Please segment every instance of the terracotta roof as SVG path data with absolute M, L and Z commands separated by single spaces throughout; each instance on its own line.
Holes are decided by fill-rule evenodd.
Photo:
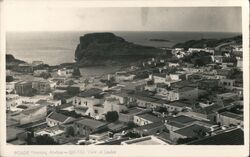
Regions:
M 53 103 L 48 102 L 47 100 L 42 100 L 42 99 L 38 101 L 35 103 L 42 105 L 51 105 L 52 107 Z
M 202 126 L 195 124 L 188 126 L 177 130 L 175 131 L 174 132 L 187 137 L 192 137 L 196 136 L 195 130 L 203 129 L 204 131 L 208 131 L 208 129 Z
M 155 73 L 154 76 L 166 78 L 166 75 L 168 74 L 164 73 Z
M 148 114 L 143 114 L 139 115 L 136 115 L 139 117 L 147 120 L 153 122 L 157 122 L 161 121 L 161 119 L 155 116 Z
M 186 125 L 180 123 L 172 122 L 168 122 L 167 124 L 178 128 L 182 128 L 186 126 Z
M 169 121 L 183 124 L 193 122 L 197 120 L 190 117 L 183 115 L 179 115 L 181 116 L 174 117 L 170 119 L 169 120 Z
M 198 140 L 188 143 L 188 145 L 243 145 L 244 143 L 244 133 L 242 129 L 239 128 L 225 132 L 212 136 Z
M 40 105 L 40 106 L 31 108 L 23 111 L 20 113 L 27 115 L 31 114 L 31 113 L 35 112 L 40 109 L 46 106 Z
M 62 114 L 55 112 L 51 112 L 53 113 L 49 114 L 47 118 L 49 118 L 63 123 L 64 122 L 69 118 L 72 118 L 67 116 L 66 116 Z
M 65 103 L 63 104 L 59 106 L 57 106 L 61 109 L 68 108 L 68 107 L 72 107 L 74 105 L 71 103 Z
M 140 113 L 144 110 L 143 109 L 135 107 L 136 108 L 132 108 L 130 109 L 126 112 L 124 113 L 130 115 L 136 114 L 135 115 Z
M 146 125 L 140 126 L 142 127 L 135 128 L 135 130 L 139 130 L 146 131 L 152 129 L 154 129 L 161 126 L 164 126 L 164 123 L 162 122 L 153 122 L 155 123 L 151 123 Z
M 220 113 L 221 115 L 232 118 L 240 120 L 243 120 L 243 117 L 237 114 L 229 112 L 225 111 L 227 112 L 224 112 Z
M 92 88 L 90 89 L 89 89 L 80 93 L 79 96 L 82 97 L 90 97 L 98 95 L 102 93 L 103 91 L 100 89 L 96 88 Z
M 184 107 L 189 106 L 185 104 L 187 103 L 183 103 L 179 101 L 176 101 L 168 103 L 168 105 L 180 107 Z
M 98 128 L 102 126 L 106 125 L 106 123 L 99 121 L 91 119 L 85 118 L 79 120 L 75 123 L 80 123 L 91 128 Z
M 115 122 L 117 123 L 112 123 L 108 124 L 108 128 L 111 130 L 120 130 L 127 127 L 127 125 L 123 123 L 119 122 Z

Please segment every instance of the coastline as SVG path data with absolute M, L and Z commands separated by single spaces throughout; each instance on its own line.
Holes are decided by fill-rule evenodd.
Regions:
M 79 37 L 87 33 L 88 32 L 74 31 L 70 31 L 66 32 L 62 31 L 56 32 L 7 32 L 6 37 L 7 41 L 6 52 L 12 54 L 19 59 L 24 60 L 27 62 L 31 62 L 34 60 L 43 60 L 46 64 L 55 65 L 67 62 L 72 62 L 75 58 L 73 54 L 75 52 L 76 46 L 79 42 Z M 201 39 L 203 33 L 203 38 L 221 38 L 239 35 L 240 33 L 222 33 L 215 32 L 211 33 L 197 32 L 157 32 L 149 33 L 151 32 L 130 31 L 126 31 L 122 32 L 112 31 L 117 35 L 122 37 L 128 41 L 138 44 L 159 47 L 171 47 L 175 44 L 183 42 L 190 40 Z M 151 42 L 147 40 L 152 38 L 156 38 L 171 39 L 171 42 L 167 42 L 166 44 L 162 44 L 165 42 Z M 64 49 L 56 50 L 57 46 Z M 94 31 L 89 31 L 90 32 Z

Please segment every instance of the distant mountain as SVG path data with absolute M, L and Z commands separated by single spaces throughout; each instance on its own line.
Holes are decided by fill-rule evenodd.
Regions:
M 91 33 L 80 37 L 80 42 L 77 47 L 75 51 L 75 61 L 76 59 L 78 65 L 97 65 L 116 64 L 120 64 L 130 62 L 134 62 L 139 60 L 157 56 L 162 55 L 164 51 L 160 49 L 154 47 L 138 45 L 127 41 L 123 38 L 119 37 L 112 33 Z
M 231 38 L 215 39 L 206 39 L 194 40 L 190 40 L 183 43 L 179 43 L 173 46 L 173 48 L 183 48 L 187 50 L 189 48 L 203 48 L 204 46 L 209 47 L 215 47 L 223 43 L 226 43 L 234 41 L 236 43 L 242 44 L 242 36 L 240 35 L 241 36 L 229 37 Z

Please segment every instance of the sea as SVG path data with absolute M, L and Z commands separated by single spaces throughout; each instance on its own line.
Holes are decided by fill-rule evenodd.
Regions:
M 80 31 L 68 31 L 62 32 L 62 31 L 56 32 L 6 32 L 6 53 L 14 55 L 15 58 L 31 63 L 33 61 L 42 61 L 47 64 L 52 65 L 57 65 L 63 63 L 71 63 L 75 61 L 75 55 L 74 57 L 75 50 L 80 41 L 79 40 L 80 36 L 82 36 L 87 33 L 94 33 L 89 31 L 88 32 Z M 184 42 L 190 40 L 196 40 L 204 38 L 215 38 L 217 39 L 230 37 L 240 35 L 240 33 L 209 32 L 164 32 L 134 31 L 124 31 L 120 32 L 116 31 L 109 31 L 116 35 L 121 37 L 130 42 L 138 44 L 143 45 L 158 47 L 171 47 L 177 43 Z M 153 41 L 149 39 L 163 39 L 167 41 Z M 86 67 L 87 73 L 94 71 Z M 102 66 L 99 72 L 103 71 Z

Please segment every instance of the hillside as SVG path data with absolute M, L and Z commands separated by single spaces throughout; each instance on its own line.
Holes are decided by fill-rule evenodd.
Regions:
M 235 37 L 219 39 L 206 39 L 194 40 L 190 40 L 186 42 L 182 43 L 179 43 L 173 46 L 173 48 L 184 48 L 186 50 L 189 48 L 203 48 L 204 46 L 209 47 L 215 47 L 223 43 L 226 43 L 234 41 L 237 43 L 241 44 L 242 42 L 242 36 L 235 36 Z

